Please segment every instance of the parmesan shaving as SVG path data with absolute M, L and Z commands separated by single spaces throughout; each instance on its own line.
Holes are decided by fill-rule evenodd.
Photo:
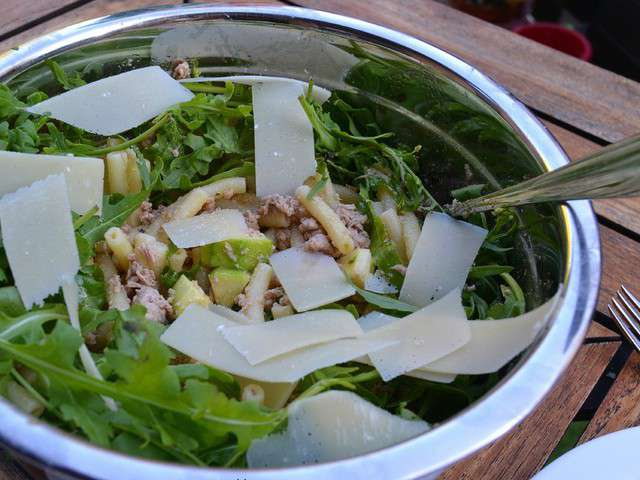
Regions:
M 394 341 L 382 340 L 368 340 L 362 337 L 354 339 L 342 339 L 297 350 L 271 359 L 253 366 L 225 340 L 221 332 L 238 324 L 193 303 L 185 311 L 162 335 L 161 340 L 169 346 L 209 366 L 243 377 L 273 383 L 294 382 L 317 369 L 345 362 L 374 351 L 392 345 Z
M 0 222 L 2 229 L 2 238 L 8 261 L 18 290 L 26 308 L 30 308 L 34 305 L 41 305 L 48 296 L 57 293 L 64 282 L 73 280 L 80 266 L 64 174 L 57 174 L 35 182 L 31 185 L 4 196 L 0 202 Z
M 50 175 L 62 173 L 65 177 L 67 186 L 70 206 L 73 211 L 82 215 L 97 205 L 99 213 L 102 207 L 104 164 L 101 159 L 93 158 L 37 154 L 0 151 L 0 171 L 5 172 L 0 178 L 0 196 L 15 191 L 19 188 L 27 186 Z
M 209 310 L 239 325 L 248 325 L 251 323 L 247 317 L 241 313 L 233 310 L 232 309 L 222 305 L 213 303 L 208 306 Z
M 531 344 L 539 332 L 545 325 L 549 315 L 553 310 L 560 296 L 558 292 L 554 297 L 535 309 L 517 317 L 497 320 L 477 320 L 468 322 L 471 330 L 471 340 L 461 348 L 435 361 L 423 366 L 422 371 L 443 374 L 483 374 L 495 372 L 501 368 Z
M 383 380 L 387 381 L 421 367 L 454 351 L 466 344 L 471 338 L 470 328 L 460 299 L 462 294 L 459 289 L 455 289 L 443 298 L 405 317 L 369 331 L 363 338 L 374 340 L 394 341 L 399 343 L 385 349 L 374 352 L 369 355 L 372 363 L 379 372 Z
M 298 83 L 282 81 L 276 82 L 255 83 L 252 89 L 254 125 L 256 193 L 260 197 L 275 194 L 291 195 L 309 177 L 315 174 L 317 166 L 315 157 L 313 128 L 298 99 L 302 87 Z
M 344 310 L 318 310 L 285 317 L 256 325 L 236 326 L 223 329 L 222 334 L 227 341 L 253 365 L 260 363 L 266 360 L 297 349 L 342 338 L 356 337 L 364 333 L 358 323 L 350 313 Z
M 392 414 L 374 405 L 351 392 L 332 390 L 318 395 L 293 402 L 288 408 L 288 417 L 287 428 L 284 432 L 273 434 L 265 438 L 254 440 L 247 453 L 247 463 L 252 468 L 269 468 L 308 465 L 339 460 L 360 455 L 390 446 L 419 435 L 429 430 L 429 424 L 421 420 L 408 420 Z
M 468 223 L 456 220 L 446 214 L 433 212 L 426 217 L 416 246 L 412 257 L 409 263 L 405 277 L 399 296 L 400 300 L 420 307 L 428 305 L 443 297 L 453 290 L 462 288 L 479 249 L 487 234 L 486 230 Z
M 249 235 L 249 231 L 243 215 L 239 210 L 225 209 L 219 209 L 211 213 L 198 215 L 197 216 L 173 221 L 164 224 L 163 228 L 173 243 L 179 248 L 192 248 L 222 241 L 232 238 L 245 237 Z
M 399 318 L 376 311 L 373 311 L 359 318 L 358 322 L 365 333 L 366 333 L 394 322 Z M 423 370 L 419 368 L 410 371 L 406 373 L 407 376 L 440 383 L 450 383 L 454 381 L 457 376 L 454 374 L 442 373 Z M 357 358 L 357 361 L 368 365 L 372 365 L 371 361 L 368 356 Z
M 291 248 L 273 254 L 270 258 L 270 262 L 289 299 L 296 310 L 300 312 L 312 309 L 349 297 L 355 293 L 354 287 L 348 280 L 336 262 L 332 257 L 319 253 L 308 252 L 301 248 Z
M 90 132 L 106 136 L 117 134 L 138 126 L 164 112 L 173 105 L 188 101 L 195 95 L 157 66 L 150 66 L 107 77 L 73 89 L 27 108 L 29 112 L 41 115 L 49 114 L 53 118 Z

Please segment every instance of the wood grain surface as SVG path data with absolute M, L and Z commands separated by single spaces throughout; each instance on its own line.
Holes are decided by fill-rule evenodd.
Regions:
M 461 462 L 441 475 L 439 480 L 529 480 L 544 464 L 558 441 L 604 371 L 619 346 L 619 342 L 610 342 L 582 345 L 575 359 L 558 383 L 536 410 L 508 434 L 470 458 Z
M 0 16 L 0 38 L 22 28 L 27 24 L 35 21 L 62 9 L 72 6 L 78 0 L 3 0 L 0 3 L 2 10 Z
M 598 302 L 597 309 L 608 316 L 606 305 L 619 288 L 621 283 L 631 290 L 640 294 L 640 245 L 636 241 L 609 228 L 601 226 L 600 233 L 603 261 L 601 287 Z
M 599 407 L 590 423 L 580 439 L 579 444 L 594 438 L 626 428 L 640 425 L 640 354 L 633 353 L 622 370 L 617 377 L 616 381 Z

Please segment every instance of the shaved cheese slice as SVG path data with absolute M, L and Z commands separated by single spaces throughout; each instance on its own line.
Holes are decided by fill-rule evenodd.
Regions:
M 270 258 L 270 262 L 289 299 L 296 310 L 300 312 L 312 309 L 337 301 L 355 294 L 355 290 L 333 258 L 324 254 L 308 252 L 301 248 L 291 248 L 273 254 Z
M 396 341 L 400 343 L 379 351 L 374 352 L 369 355 L 373 364 L 379 372 L 383 380 L 387 381 L 423 366 L 452 352 L 466 344 L 471 338 L 470 328 L 461 301 L 461 293 L 460 289 L 455 289 L 443 298 L 403 318 L 368 332 L 363 338 L 370 339 Z
M 453 374 L 434 372 L 421 369 L 414 369 L 405 375 L 424 380 L 438 383 L 442 383 L 446 384 L 451 383 L 456 379 L 457 375 Z
M 250 233 L 243 215 L 239 210 L 225 209 L 219 209 L 211 213 L 198 215 L 190 218 L 176 220 L 164 224 L 163 228 L 173 243 L 180 248 L 190 248 L 223 241 L 231 238 L 246 237 Z
M 208 305 L 209 310 L 227 319 L 240 325 L 246 325 L 250 324 L 249 319 L 244 315 L 229 308 L 222 305 L 212 303 Z
M 369 275 L 365 281 L 364 289 L 370 291 L 377 293 L 386 294 L 390 294 L 397 293 L 397 288 L 389 283 L 380 270 L 376 270 L 374 273 Z
M 559 298 L 559 292 L 554 297 L 535 309 L 517 317 L 498 320 L 485 320 L 469 321 L 471 332 L 471 340 L 461 348 L 435 361 L 423 366 L 421 370 L 427 372 L 457 374 L 485 374 L 497 371 L 530 345 L 546 323 L 549 315 L 553 310 Z
M 317 165 L 315 157 L 313 128 L 298 99 L 301 88 L 296 82 L 276 82 L 256 83 L 252 89 L 254 125 L 256 192 L 260 198 L 272 194 L 293 194 L 296 188 L 304 183 L 307 178 L 315 174 Z
M 351 392 L 333 390 L 308 398 L 293 402 L 288 408 L 288 419 L 286 431 L 253 441 L 247 453 L 247 460 L 250 468 L 265 468 L 307 465 L 338 460 L 363 454 L 387 447 L 417 436 L 429 430 L 429 424 L 420 420 L 408 420 L 392 414 L 374 405 Z
M 29 185 L 50 175 L 61 173 L 65 175 L 71 209 L 78 214 L 84 214 L 96 205 L 100 212 L 102 205 L 104 166 L 103 160 L 96 158 L 48 155 L 0 151 L 0 171 L 5 172 L 0 178 L 0 196 Z
M 253 366 L 223 338 L 221 331 L 237 324 L 198 305 L 192 304 L 185 311 L 163 334 L 161 339 L 164 343 L 185 354 L 207 365 L 235 375 L 267 382 L 293 382 L 318 369 L 345 362 L 393 344 L 393 341 L 383 340 L 367 340 L 361 337 L 354 339 L 344 339 L 312 346 L 287 353 Z
M 359 318 L 358 321 L 362 329 L 366 333 L 394 322 L 398 320 L 398 318 L 381 312 L 373 311 Z M 406 375 L 424 380 L 426 380 L 441 383 L 450 383 L 454 381 L 457 375 L 453 374 L 426 371 L 419 368 L 407 372 Z M 373 365 L 368 356 L 357 358 L 358 362 L 369 365 Z
M 359 336 L 363 333 L 362 329 L 351 313 L 344 310 L 319 310 L 283 317 L 275 320 L 254 325 L 236 326 L 223 329 L 222 334 L 227 341 L 253 365 L 257 364 L 274 357 L 300 348 L 343 338 Z
M 418 306 L 425 306 L 443 297 L 454 289 L 463 287 L 470 269 L 479 249 L 487 234 L 486 230 L 468 223 L 456 220 L 446 214 L 433 212 L 426 217 L 412 257 L 409 263 L 403 284 L 399 296 L 399 300 Z
M 259 381 L 245 378 L 240 376 L 235 376 L 241 388 L 253 384 L 260 386 L 264 392 L 264 399 L 263 404 L 267 407 L 275 409 L 279 409 L 284 407 L 299 382 L 288 382 L 275 383 Z
M 57 292 L 65 281 L 72 281 L 80 266 L 64 174 L 57 174 L 35 182 L 30 186 L 4 196 L 0 202 L 0 221 L 4 246 L 15 282 L 25 307 L 30 308 L 34 305 L 41 305 L 46 297 Z
M 175 104 L 189 101 L 194 95 L 159 67 L 151 66 L 101 79 L 83 86 L 78 87 L 27 108 L 29 112 L 42 115 L 49 114 L 54 118 L 87 131 L 102 135 L 114 135 L 138 126 L 162 113 Z
M 308 82 L 282 77 L 251 75 L 237 75 L 235 76 L 205 77 L 189 78 L 180 80 L 181 83 L 224 82 L 228 81 L 239 84 L 252 86 L 258 83 L 275 82 L 290 82 L 299 86 L 299 95 L 306 95 L 309 87 Z M 312 90 L 312 96 L 318 103 L 323 103 L 329 99 L 331 95 L 331 91 L 318 86 L 314 84 Z

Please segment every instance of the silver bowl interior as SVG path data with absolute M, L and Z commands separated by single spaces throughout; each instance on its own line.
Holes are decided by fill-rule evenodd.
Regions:
M 354 105 L 366 107 L 383 131 L 392 130 L 402 142 L 420 146 L 421 177 L 440 201 L 449 202 L 449 190 L 471 183 L 484 183 L 493 190 L 568 162 L 565 154 L 545 129 L 525 107 L 476 69 L 432 46 L 396 32 L 345 17 L 294 8 L 216 7 L 200 5 L 135 11 L 83 23 L 52 33 L 0 56 L 0 79 L 24 95 L 38 88 L 53 93 L 57 89 L 44 60 L 52 57 L 67 69 L 82 70 L 90 80 L 151 64 L 168 65 L 173 58 L 197 58 L 202 75 L 242 74 L 275 75 L 307 80 L 339 92 Z M 562 299 L 549 325 L 511 371 L 488 395 L 425 435 L 371 454 L 333 463 L 276 471 L 251 471 L 251 478 L 323 478 L 344 475 L 350 478 L 410 478 L 435 473 L 499 437 L 524 418 L 546 394 L 578 349 L 596 301 L 600 262 L 596 221 L 588 202 L 571 202 L 567 207 L 528 207 L 521 212 L 527 228 L 512 256 L 528 297 L 528 309 L 545 301 L 563 283 Z M 21 415 L 5 403 L 0 401 L 0 437 L 11 449 L 53 471 L 74 476 L 105 478 L 243 478 L 247 471 L 200 469 L 131 458 L 95 447 Z

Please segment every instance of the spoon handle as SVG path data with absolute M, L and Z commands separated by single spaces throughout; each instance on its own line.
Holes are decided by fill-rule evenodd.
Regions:
M 627 140 L 609 146 L 585 158 L 517 184 L 477 198 L 462 202 L 455 202 L 449 208 L 452 214 L 459 216 L 466 216 L 470 214 L 502 207 L 508 207 L 539 203 L 586 199 L 616 198 L 640 195 L 640 134 Z

